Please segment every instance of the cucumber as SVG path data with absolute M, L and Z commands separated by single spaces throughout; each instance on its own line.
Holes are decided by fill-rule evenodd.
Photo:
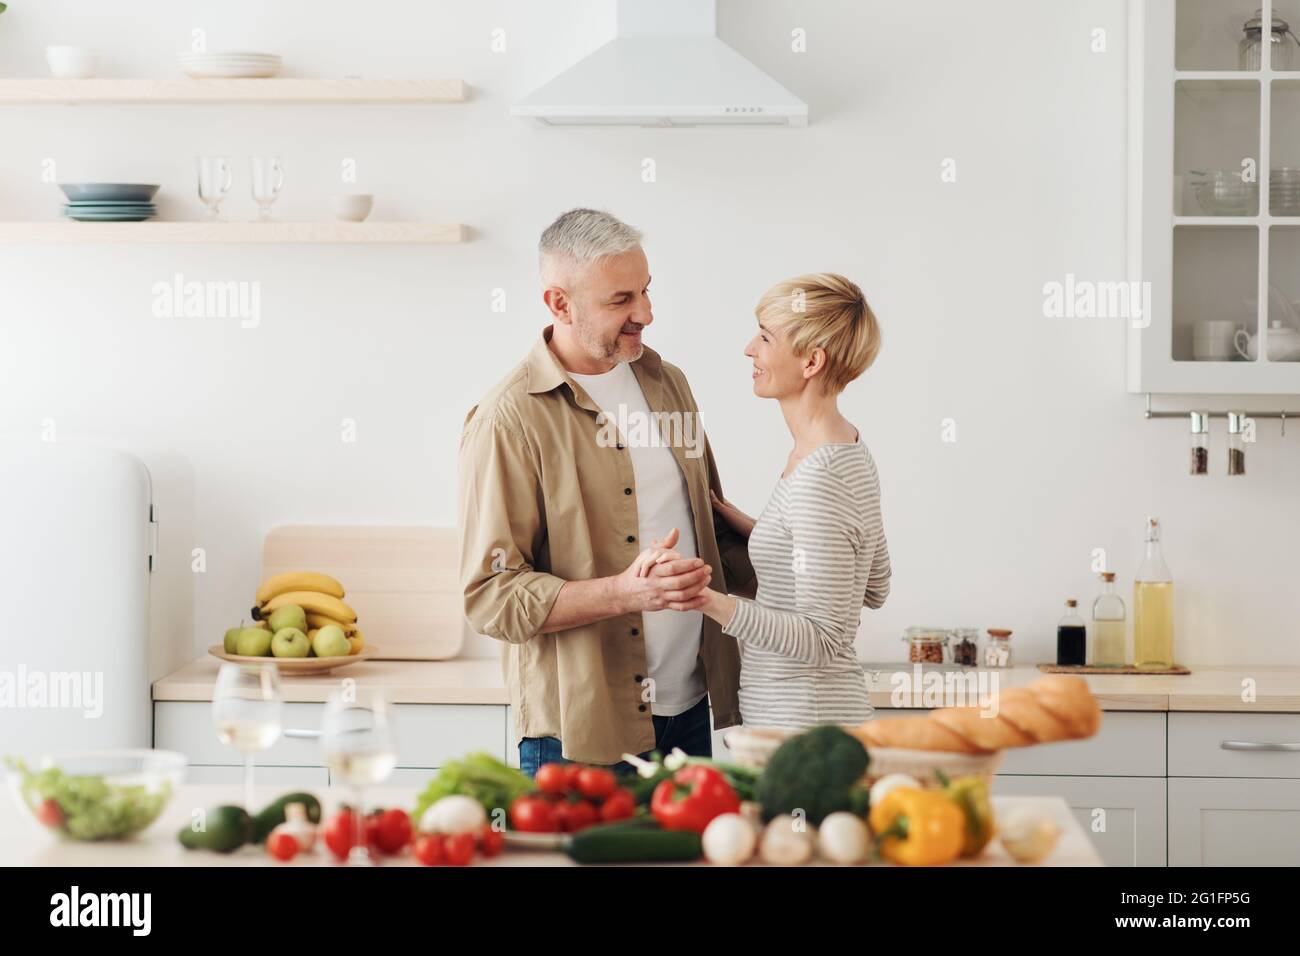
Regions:
M 664 830 L 654 825 L 640 822 L 630 823 L 625 821 L 586 829 L 572 836 L 566 851 L 570 858 L 579 863 L 683 862 L 697 860 L 702 854 L 701 835 L 691 832 Z
M 254 817 L 254 830 L 252 842 L 263 843 L 275 827 L 285 822 L 285 812 L 288 805 L 294 803 L 304 803 L 309 821 L 316 825 L 321 820 L 321 806 L 316 797 L 310 793 L 295 792 L 284 795 L 265 808 Z
M 250 842 L 253 834 L 254 822 L 241 806 L 221 806 L 207 811 L 204 830 L 195 830 L 190 826 L 183 827 L 178 834 L 179 842 L 188 849 L 203 849 L 223 853 L 229 853 Z

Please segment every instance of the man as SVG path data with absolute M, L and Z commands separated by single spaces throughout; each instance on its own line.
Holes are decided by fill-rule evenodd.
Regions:
M 606 213 L 576 208 L 560 217 L 543 233 L 539 247 L 543 299 L 554 320 L 528 355 L 467 417 L 460 448 L 461 575 L 466 616 L 476 630 L 505 642 L 503 668 L 516 723 L 521 766 L 527 773 L 559 759 L 609 765 L 630 754 L 680 747 L 691 755 L 711 755 L 710 702 L 718 729 L 739 723 L 737 696 L 739 657 L 736 642 L 698 612 L 668 610 L 669 602 L 693 600 L 705 587 L 747 590 L 754 579 L 744 540 L 725 525 L 715 529 L 709 491 L 724 498 L 693 397 L 683 374 L 641 343 L 652 321 L 649 266 L 637 231 Z M 647 545 L 672 551 L 643 575 Z

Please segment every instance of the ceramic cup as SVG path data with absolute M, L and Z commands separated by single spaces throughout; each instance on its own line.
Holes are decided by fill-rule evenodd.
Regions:
M 46 58 L 52 74 L 55 78 L 88 78 L 94 75 L 97 63 L 97 52 L 93 49 L 71 46 L 51 46 L 46 48 Z
M 372 210 L 374 198 L 372 194 L 340 194 L 334 196 L 332 201 L 336 218 L 343 221 L 360 222 L 365 220 Z
M 1230 361 L 1236 357 L 1236 350 L 1234 346 L 1234 335 L 1243 328 L 1240 323 L 1224 319 L 1197 321 L 1193 328 L 1193 358 L 1199 361 Z

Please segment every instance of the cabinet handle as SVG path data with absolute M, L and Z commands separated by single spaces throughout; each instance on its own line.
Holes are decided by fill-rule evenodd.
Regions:
M 1226 740 L 1221 742 L 1221 749 L 1231 751 L 1272 752 L 1300 752 L 1300 743 L 1280 743 Z
M 286 738 L 309 739 L 318 739 L 321 735 L 320 730 L 300 729 L 284 729 L 281 734 Z

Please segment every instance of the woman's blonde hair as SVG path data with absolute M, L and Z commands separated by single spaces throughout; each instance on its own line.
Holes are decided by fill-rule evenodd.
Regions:
M 763 295 L 754 311 L 759 323 L 769 330 L 782 333 L 798 357 L 806 356 L 815 348 L 824 349 L 827 364 L 822 374 L 823 386 L 829 394 L 837 394 L 873 364 L 881 345 L 881 333 L 875 316 L 859 287 L 843 276 L 832 273 L 815 273 L 792 278 L 776 284 Z

